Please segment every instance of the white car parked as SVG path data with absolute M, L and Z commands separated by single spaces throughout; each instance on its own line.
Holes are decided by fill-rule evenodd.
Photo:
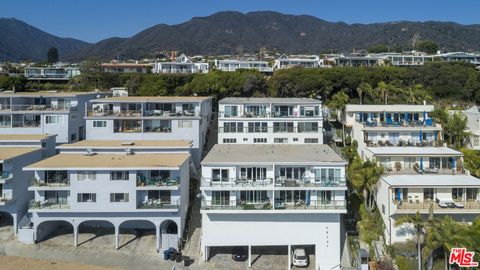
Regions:
M 307 267 L 309 263 L 308 255 L 306 253 L 305 249 L 300 247 L 296 248 L 294 248 L 293 257 L 293 265 L 297 267 Z

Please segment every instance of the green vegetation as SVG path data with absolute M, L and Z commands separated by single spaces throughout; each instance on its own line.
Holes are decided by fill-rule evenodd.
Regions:
M 361 159 L 357 154 L 352 162 L 348 165 L 347 174 L 348 178 L 352 187 L 357 194 L 363 198 L 363 202 L 366 210 L 371 213 L 375 211 L 376 205 L 376 193 L 377 191 L 376 186 L 378 182 L 383 171 L 383 167 L 374 162 L 368 160 L 364 162 Z
M 460 149 L 469 142 L 469 133 L 465 131 L 467 124 L 467 118 L 462 114 L 458 112 L 452 113 L 448 113 L 446 109 L 437 109 L 431 115 L 434 120 L 442 125 L 446 140 L 449 146 L 453 147 L 457 149 Z
M 416 45 L 416 49 L 422 52 L 425 52 L 429 54 L 436 54 L 438 50 L 438 45 L 434 42 L 430 40 L 419 40 Z
M 476 150 L 472 150 L 463 148 L 461 150 L 464 156 L 464 164 L 465 168 L 469 170 L 471 174 L 477 177 L 480 177 L 480 151 Z

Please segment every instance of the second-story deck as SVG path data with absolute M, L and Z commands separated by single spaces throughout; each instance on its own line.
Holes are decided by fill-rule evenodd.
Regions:
M 228 187 L 235 188 L 253 188 L 251 187 L 260 188 L 313 188 L 332 187 L 330 188 L 339 187 L 346 187 L 346 182 L 345 178 L 341 177 L 328 178 L 322 179 L 307 178 L 297 179 L 293 179 L 282 177 L 277 177 L 275 180 L 271 178 L 261 179 L 244 179 L 240 178 L 222 179 L 202 178 L 201 186 L 203 187 L 224 188 Z

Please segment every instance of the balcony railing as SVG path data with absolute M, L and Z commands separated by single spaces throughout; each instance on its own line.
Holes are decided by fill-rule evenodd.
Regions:
M 77 110 L 77 106 L 68 106 L 60 105 L 62 106 L 56 105 L 12 105 L 7 108 L 2 108 L 2 110 L 17 111 L 57 111 L 62 112 L 75 111 Z
M 52 188 L 59 187 L 57 188 L 65 187 L 69 187 L 70 185 L 70 180 L 68 179 L 58 179 L 52 180 L 48 179 L 46 180 L 42 180 L 35 178 L 33 178 L 31 182 L 31 186 L 34 187 L 47 187 Z
M 449 175 L 464 174 L 467 172 L 463 169 L 457 169 L 459 170 L 444 168 L 446 169 L 432 168 L 427 167 L 422 170 L 420 168 L 416 169 L 405 169 L 395 170 L 397 169 L 390 167 L 388 167 L 384 170 L 386 174 L 393 175 L 417 175 L 421 174 L 442 175 Z
M 285 203 L 280 199 L 277 198 L 275 204 L 273 205 L 269 202 L 257 203 L 259 202 L 245 202 L 237 201 L 235 205 L 212 205 L 212 201 L 206 201 L 202 203 L 202 210 L 330 210 L 334 210 L 338 209 L 342 210 L 346 209 L 346 200 L 324 201 L 312 201 L 307 205 L 304 200 L 299 200 L 294 203 Z
M 44 201 L 39 201 L 31 200 L 30 203 L 30 209 L 69 209 L 70 207 L 68 203 L 68 198 L 64 197 L 66 198 L 61 198 L 60 200 L 56 199 L 48 199 Z
M 149 178 L 142 176 L 138 175 L 140 176 L 137 176 L 137 187 L 150 187 L 171 186 L 177 186 L 180 184 L 180 180 L 177 176 L 177 178 Z
M 0 180 L 7 180 L 12 178 L 13 176 L 13 174 L 7 171 L 1 171 L 0 174 Z
M 390 142 L 390 140 L 379 140 L 377 141 L 365 140 L 366 145 L 369 147 L 401 147 L 405 146 L 418 147 L 443 147 L 444 145 L 444 141 L 442 140 L 423 140 L 421 141 L 416 138 L 413 138 L 409 140 L 399 140 L 394 142 Z
M 218 117 L 221 118 L 319 118 L 323 116 L 319 115 L 301 115 L 297 114 L 287 115 L 283 115 L 273 112 L 275 113 L 267 112 L 256 113 L 250 112 L 238 113 L 234 115 L 229 114 L 225 114 L 225 112 L 218 112 Z
M 453 212 L 470 211 L 480 211 L 480 202 L 474 201 L 469 202 L 456 202 L 452 204 L 444 204 L 442 205 L 436 202 L 427 202 L 409 203 L 405 202 L 399 203 L 395 203 L 397 212 L 414 212 L 418 211 L 422 212 L 423 211 L 428 212 L 432 207 L 434 214 L 436 210 L 437 211 L 449 211 Z
M 202 178 L 201 186 L 222 187 L 273 187 L 273 179 L 269 178 L 263 179 L 236 179 L 238 178 L 222 179 Z
M 223 127 L 218 127 L 218 132 L 221 133 L 251 133 L 255 134 L 268 133 L 321 133 L 323 128 L 319 127 L 316 129 L 299 129 L 295 127 L 292 128 L 282 129 L 271 127 L 263 127 L 251 129 L 249 129 L 247 125 L 247 127 L 239 128 L 232 128 L 226 129 Z
M 90 117 L 105 117 L 109 116 L 118 117 L 140 117 L 142 114 L 140 110 L 93 110 L 88 110 L 87 112 L 87 116 Z
M 363 124 L 368 127 L 403 127 L 407 128 L 432 127 L 440 127 L 440 125 L 432 121 L 432 119 L 420 120 L 413 120 L 409 121 L 401 120 L 395 121 L 391 119 L 387 119 L 386 121 L 381 121 L 377 119 L 373 118 L 375 119 L 364 121 L 356 121 Z
M 12 193 L 8 193 L 6 192 L 2 194 L 0 194 L 0 203 L 3 204 L 4 204 L 13 200 L 13 198 Z
M 87 117 L 130 117 L 134 118 L 145 117 L 166 117 L 164 118 L 171 117 L 197 117 L 201 115 L 197 112 L 190 110 L 178 111 L 180 112 L 174 111 L 150 110 L 144 110 L 143 112 L 140 110 L 104 110 L 99 109 L 95 110 L 87 110 Z
M 344 177 L 338 177 L 318 179 L 312 178 L 294 179 L 290 179 L 281 177 L 277 177 L 274 182 L 272 178 L 262 179 L 242 179 L 234 178 L 213 180 L 212 178 L 202 178 L 201 186 L 206 187 L 275 187 L 341 187 L 346 186 L 346 181 Z
M 137 205 L 137 209 L 178 209 L 180 205 L 180 201 L 179 200 L 169 201 L 163 201 L 160 199 L 148 199 L 143 202 L 142 202 Z

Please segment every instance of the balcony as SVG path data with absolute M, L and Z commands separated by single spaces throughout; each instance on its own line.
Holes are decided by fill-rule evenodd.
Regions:
M 137 187 L 167 187 L 178 186 L 180 183 L 180 179 L 179 177 L 175 178 L 168 178 L 152 177 L 148 178 L 142 175 L 137 175 L 137 181 L 136 183 Z
M 38 210 L 51 209 L 55 210 L 56 209 L 63 209 L 67 210 L 71 208 L 70 207 L 68 203 L 68 198 L 64 197 L 65 198 L 46 199 L 45 201 L 41 201 L 37 200 L 38 201 L 32 200 L 30 201 L 29 208 L 33 210 Z
M 258 210 L 268 210 L 266 211 L 275 210 L 296 210 L 300 211 L 305 210 L 346 210 L 346 200 L 326 201 L 312 201 L 307 205 L 305 201 L 299 200 L 294 203 L 285 203 L 280 199 L 276 199 L 274 206 L 268 201 L 262 203 L 254 202 L 256 203 L 237 201 L 235 205 L 212 205 L 212 201 L 207 201 L 202 203 L 202 210 L 249 210 L 253 211 Z
M 178 111 L 180 112 L 173 110 L 174 111 L 164 110 L 145 110 L 143 115 L 146 117 L 199 117 L 200 115 L 199 113 L 194 110 L 188 110 Z
M 6 205 L 14 201 L 11 191 L 10 193 L 4 192 L 6 193 L 0 194 L 0 205 Z
M 302 179 L 291 179 L 283 177 L 278 177 L 275 182 L 275 187 L 309 187 L 307 188 L 316 187 L 346 187 L 346 181 L 344 177 L 339 177 L 323 178 L 319 179 L 311 178 L 306 177 Z
M 137 117 L 137 118 L 142 116 L 142 114 L 140 110 L 109 110 L 98 109 L 94 110 L 88 110 L 87 113 L 87 117 Z
M 179 200 L 174 200 L 176 201 L 167 200 L 157 199 L 153 198 L 155 199 L 147 199 L 143 202 L 142 202 L 137 205 L 137 209 L 173 209 L 178 210 L 180 204 Z
M 274 182 L 272 178 L 262 179 L 240 179 L 236 178 L 226 179 L 220 179 L 214 180 L 210 178 L 202 178 L 201 187 L 235 187 L 239 188 L 260 187 L 269 187 L 302 188 L 327 187 L 346 187 L 346 181 L 344 177 L 338 177 L 319 179 L 310 178 L 296 179 L 289 179 L 282 177 L 277 177 Z
M 290 127 L 286 129 L 270 127 L 258 127 L 250 128 L 247 126 L 239 128 L 234 126 L 234 127 L 227 128 L 223 127 L 218 127 L 218 132 L 221 133 L 252 133 L 256 134 L 267 133 L 322 133 L 322 128 L 320 127 L 309 129 L 304 128 Z
M 269 178 L 265 179 L 239 179 L 235 178 L 227 179 L 218 179 L 206 178 L 202 178 L 202 182 L 201 183 L 202 187 L 273 187 L 273 179 Z
M 453 175 L 466 174 L 466 171 L 462 168 L 456 169 L 450 168 L 433 168 L 427 167 L 423 169 L 419 167 L 414 166 L 414 168 L 412 169 L 403 169 L 397 170 L 390 167 L 385 168 L 385 173 L 389 175 L 420 175 L 424 174 L 439 175 Z
M 27 105 L 13 105 L 9 106 L 6 108 L 2 108 L 2 110 L 15 111 L 40 112 L 44 111 L 65 112 L 76 111 L 78 107 L 74 106 L 56 105 L 37 105 L 29 104 Z
M 399 202 L 401 203 L 395 202 L 396 212 L 399 213 L 416 213 L 417 211 L 423 213 L 428 213 L 432 209 L 434 213 L 469 213 L 471 212 L 476 213 L 480 212 L 480 202 L 476 201 L 460 202 L 451 200 L 453 201 L 451 203 L 431 202 Z
M 7 171 L 1 171 L 0 174 L 0 183 L 5 183 L 13 178 L 13 174 Z
M 42 180 L 37 178 L 33 178 L 30 186 L 33 188 L 38 189 L 49 188 L 47 189 L 65 188 L 70 187 L 70 180 L 61 178 L 55 179 L 50 179 Z

